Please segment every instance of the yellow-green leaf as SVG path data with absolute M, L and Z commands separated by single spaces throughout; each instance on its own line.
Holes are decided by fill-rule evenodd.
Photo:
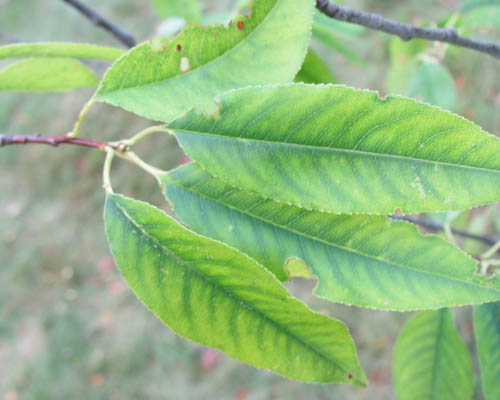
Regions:
M 187 26 L 179 36 L 161 46 L 148 43 L 139 45 L 115 63 L 106 74 L 94 100 L 107 102 L 146 117 L 167 122 L 180 115 L 194 105 L 209 103 L 218 94 L 234 88 L 269 83 L 280 83 L 292 81 L 304 60 L 310 36 L 314 6 L 314 0 L 255 0 L 251 17 L 237 17 L 230 26 Z
M 314 312 L 292 297 L 273 275 L 251 258 L 228 246 L 193 233 L 153 206 L 118 195 L 109 194 L 105 206 L 106 231 L 116 263 L 127 282 L 144 304 L 175 332 L 200 344 L 218 348 L 235 358 L 258 368 L 264 368 L 292 379 L 320 383 L 349 383 L 363 387 L 366 381 L 358 362 L 353 341 L 346 327 L 342 322 Z

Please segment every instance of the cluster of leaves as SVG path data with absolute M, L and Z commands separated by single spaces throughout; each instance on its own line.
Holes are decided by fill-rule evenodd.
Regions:
M 128 51 L 84 44 L 47 43 L 10 45 L 0 48 L 0 58 L 27 58 L 0 71 L 0 90 L 65 90 L 98 86 L 82 115 L 96 102 L 105 102 L 165 124 L 155 129 L 173 133 L 192 162 L 169 172 L 159 171 L 134 158 L 130 158 L 155 176 L 183 225 L 151 205 L 113 193 L 108 184 L 105 211 L 106 230 L 115 261 L 130 287 L 146 306 L 176 333 L 202 344 L 215 347 L 248 364 L 305 382 L 367 384 L 346 324 L 313 311 L 289 294 L 283 283 L 294 276 L 313 276 L 319 281 L 314 294 L 333 302 L 382 310 L 421 310 L 404 328 L 394 350 L 394 381 L 399 399 L 470 398 L 473 388 L 471 359 L 454 326 L 450 306 L 475 305 L 474 321 L 485 394 L 490 399 L 498 398 L 500 387 L 500 276 L 494 271 L 478 269 L 477 262 L 442 238 L 421 235 L 415 226 L 391 219 L 386 215 L 460 210 L 500 201 L 500 140 L 465 119 L 441 109 L 403 97 L 380 98 L 376 93 L 334 85 L 314 85 L 336 80 L 309 45 L 311 36 L 355 62 L 362 62 L 338 37 L 361 35 L 362 29 L 348 27 L 316 13 L 314 0 L 255 0 L 247 15 L 235 16 L 228 25 L 189 25 L 173 38 L 155 38 Z M 419 59 L 427 44 L 415 40 L 410 47 L 392 43 L 393 75 L 409 76 L 407 94 L 451 110 L 455 96 L 446 86 L 451 78 L 441 65 Z M 188 22 L 202 22 L 202 11 L 197 1 L 174 2 L 154 1 L 160 15 L 178 14 Z M 101 81 L 78 59 L 101 59 L 115 61 Z M 464 2 L 466 12 L 482 2 Z

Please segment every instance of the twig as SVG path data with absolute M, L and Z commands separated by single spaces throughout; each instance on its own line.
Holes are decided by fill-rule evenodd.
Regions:
M 455 29 L 451 28 L 424 28 L 398 22 L 387 19 L 379 15 L 355 10 L 341 6 L 329 0 L 316 0 L 316 7 L 324 14 L 334 19 L 359 25 L 393 35 L 399 36 L 403 41 L 407 41 L 416 38 L 449 43 L 458 46 L 471 49 L 488 54 L 500 60 L 500 45 L 493 43 L 464 37 L 459 35 Z
M 435 221 L 429 220 L 425 220 L 406 216 L 392 215 L 390 218 L 398 220 L 406 221 L 430 230 L 435 231 L 445 231 L 445 227 L 439 223 Z M 451 228 L 451 232 L 455 235 L 471 239 L 482 242 L 488 245 L 492 246 L 500 241 L 500 237 L 493 237 L 477 235 L 469 232 L 458 229 Z
M 62 144 L 74 145 L 98 149 L 102 151 L 106 151 L 106 148 L 111 148 L 117 151 L 124 152 L 129 148 L 119 143 L 112 143 L 90 139 L 80 138 L 75 138 L 68 136 L 43 136 L 38 134 L 28 135 L 4 135 L 0 134 L 0 147 L 9 145 L 32 144 L 42 144 L 57 147 Z
M 104 29 L 112 34 L 116 38 L 128 47 L 130 48 L 135 46 L 136 42 L 134 38 L 128 33 L 116 26 L 93 10 L 78 0 L 62 0 L 76 9 L 96 25 Z

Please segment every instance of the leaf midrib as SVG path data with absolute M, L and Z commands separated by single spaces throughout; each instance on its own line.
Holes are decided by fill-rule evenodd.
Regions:
M 474 282 L 461 280 L 458 278 L 427 271 L 410 266 L 408 266 L 384 259 L 384 258 L 368 254 L 360 251 L 327 241 L 327 240 L 301 232 L 286 226 L 280 225 L 263 217 L 244 211 L 217 199 L 206 195 L 183 185 L 179 182 L 172 178 L 166 173 L 163 178 L 172 184 L 179 186 L 209 200 L 214 201 L 236 211 L 246 215 L 252 218 L 256 218 L 268 224 L 314 241 L 358 255 L 370 259 L 376 260 L 398 268 L 436 277 L 461 283 L 470 285 L 474 287 L 478 287 L 484 290 L 490 290 L 496 292 L 500 292 L 499 289 L 484 286 Z M 267 200 L 277 204 L 277 202 L 271 199 Z M 265 199 L 258 195 L 254 196 Z M 311 211 L 316 213 L 319 211 Z
M 353 373 L 356 371 L 347 368 L 342 365 L 336 360 L 331 358 L 320 349 L 319 349 L 313 344 L 306 342 L 303 338 L 291 333 L 288 329 L 272 319 L 260 310 L 255 309 L 253 305 L 248 303 L 247 301 L 236 294 L 217 284 L 215 282 L 172 251 L 166 248 L 156 239 L 151 235 L 123 209 L 123 207 L 110 198 L 113 204 L 122 214 L 130 222 L 147 238 L 154 243 L 168 255 L 173 255 L 177 262 L 193 271 L 204 279 L 212 283 L 213 285 L 226 293 L 228 297 L 232 297 L 238 299 L 242 302 L 247 305 L 249 309 L 259 315 L 273 325 L 299 342 L 308 349 L 329 362 L 335 365 L 341 370 L 347 373 Z M 364 384 L 364 381 L 356 375 L 355 378 L 359 383 Z M 257 261 L 253 260 L 258 266 L 264 269 Z M 196 236 L 200 236 L 193 232 L 192 232 Z M 244 253 L 239 253 L 244 256 Z
M 433 358 L 432 365 L 431 390 L 431 400 L 435 399 L 436 395 L 435 386 L 436 388 L 437 376 L 438 360 L 441 356 L 441 351 L 445 351 L 443 350 L 440 345 L 443 339 L 442 337 L 443 331 L 443 326 L 444 322 L 446 309 L 438 311 L 439 315 L 439 319 L 438 323 L 436 340 L 434 345 L 435 355 Z
M 488 172 L 492 172 L 496 174 L 500 174 L 500 169 L 492 169 L 448 162 L 429 160 L 400 155 L 377 153 L 359 150 L 336 148 L 295 143 L 274 141 L 243 137 L 235 137 L 221 134 L 217 134 L 193 130 L 181 128 L 171 127 L 167 124 L 166 127 L 177 132 L 181 132 L 203 136 L 222 138 L 228 140 L 233 140 L 242 142 L 247 141 L 270 145 L 285 146 L 310 149 L 317 151 L 337 153 L 350 153 L 370 157 L 381 157 L 393 159 L 397 159 L 435 165 L 440 165 L 448 167 L 468 169 Z

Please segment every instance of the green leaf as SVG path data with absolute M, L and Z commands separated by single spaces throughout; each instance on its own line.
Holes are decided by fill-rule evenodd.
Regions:
M 292 81 L 304 59 L 310 35 L 314 5 L 314 0 L 255 0 L 251 18 L 238 17 L 230 27 L 216 26 L 203 27 L 199 26 L 188 26 L 180 35 L 161 47 L 153 48 L 149 42 L 139 45 L 115 63 L 106 74 L 94 100 L 107 102 L 146 117 L 167 122 L 195 105 L 208 103 L 218 94 L 234 88 L 267 83 L 278 83 Z
M 334 83 L 336 80 L 329 68 L 321 58 L 311 49 L 309 49 L 303 64 L 295 79 L 296 82 L 313 83 L 319 84 L 322 83 Z
M 500 399 L 500 302 L 477 306 L 474 310 L 474 329 L 478 351 L 479 361 L 480 361 L 483 390 L 486 400 L 495 400 Z
M 466 12 L 472 10 L 476 8 L 488 6 L 500 6 L 500 0 L 462 0 L 461 6 L 460 9 L 461 12 Z
M 322 383 L 342 382 L 362 386 L 367 381 L 359 366 L 353 341 L 345 325 L 339 321 L 314 312 L 292 297 L 274 276 L 252 259 L 234 249 L 191 232 L 153 206 L 117 195 L 108 195 L 105 210 L 106 230 L 115 261 L 127 282 L 144 304 L 176 333 L 203 345 L 218 348 L 235 358 L 256 367 L 268 369 L 283 376 L 302 381 Z
M 393 37 L 390 42 L 389 48 L 391 59 L 393 63 L 403 63 L 407 62 L 418 55 L 424 52 L 428 46 L 428 42 L 422 39 L 413 39 L 409 41 L 403 41 L 398 37 Z
M 418 65 L 417 60 L 411 59 L 405 62 L 394 61 L 389 68 L 387 73 L 386 86 L 388 93 L 395 95 L 406 95 L 408 90 L 408 83 L 415 71 Z
M 312 31 L 314 38 L 320 41 L 326 46 L 343 56 L 350 61 L 358 64 L 362 66 L 366 65 L 366 62 L 340 39 L 333 33 L 328 29 L 320 25 L 313 25 Z
M 92 88 L 98 85 L 99 80 L 92 71 L 88 67 L 76 60 L 65 58 L 34 58 L 17 62 L 8 66 L 0 71 L 0 91 L 65 91 L 82 88 Z
M 391 62 L 391 65 L 388 71 L 386 86 L 389 93 L 394 94 L 406 95 L 409 81 L 413 75 L 418 65 L 417 58 L 416 56 L 425 51 L 427 47 L 427 42 L 419 39 L 403 42 L 400 38 L 396 37 L 390 41 L 389 49 Z
M 486 133 L 473 123 L 443 110 L 405 98 L 389 97 L 382 99 L 374 92 L 330 85 L 322 86 L 291 84 L 286 86 L 251 88 L 233 91 L 218 97 L 220 111 L 210 118 L 197 108 L 169 124 L 184 149 L 193 160 L 199 161 L 208 172 L 236 186 L 268 198 L 313 209 L 336 213 L 409 213 L 457 210 L 500 201 L 500 139 Z
M 62 57 L 86 59 L 95 59 L 113 61 L 126 52 L 122 49 L 81 43 L 59 42 L 43 42 L 39 43 L 28 43 L 14 44 L 0 47 L 0 59 L 14 58 L 51 57 L 61 58 Z
M 319 281 L 314 294 L 334 302 L 387 310 L 435 309 L 440 307 L 480 303 L 500 299 L 500 278 L 489 279 L 475 274 L 476 262 L 446 241 L 437 237 L 420 235 L 416 227 L 405 222 L 390 220 L 384 217 L 359 215 L 350 216 L 322 213 L 264 199 L 236 188 L 210 175 L 195 163 L 181 167 L 161 177 L 161 181 L 177 215 L 194 231 L 226 243 L 249 255 L 270 270 L 281 280 L 288 280 L 283 266 L 292 258 L 305 261 Z
M 493 29 L 500 30 L 500 7 L 484 7 L 475 9 L 463 16 L 461 21 L 460 28 L 468 30 L 476 30 Z
M 340 34 L 349 37 L 358 37 L 364 33 L 366 29 L 362 26 L 341 21 L 331 18 L 316 10 L 314 17 L 314 27 L 327 29 L 334 33 Z
M 470 400 L 473 393 L 472 361 L 466 347 L 454 326 L 453 315 L 451 309 L 444 309 L 439 311 L 430 311 L 420 312 L 410 319 L 403 329 L 395 346 L 393 364 L 393 377 L 397 400 Z
M 445 67 L 440 64 L 432 62 L 423 62 L 413 75 L 409 83 L 407 95 L 451 111 L 455 108 L 457 96 L 455 82 L 449 71 Z
M 202 17 L 202 11 L 200 2 L 197 0 L 153 0 L 153 4 L 156 11 L 161 18 L 166 18 L 175 16 L 184 18 L 188 23 L 196 22 L 200 22 Z

